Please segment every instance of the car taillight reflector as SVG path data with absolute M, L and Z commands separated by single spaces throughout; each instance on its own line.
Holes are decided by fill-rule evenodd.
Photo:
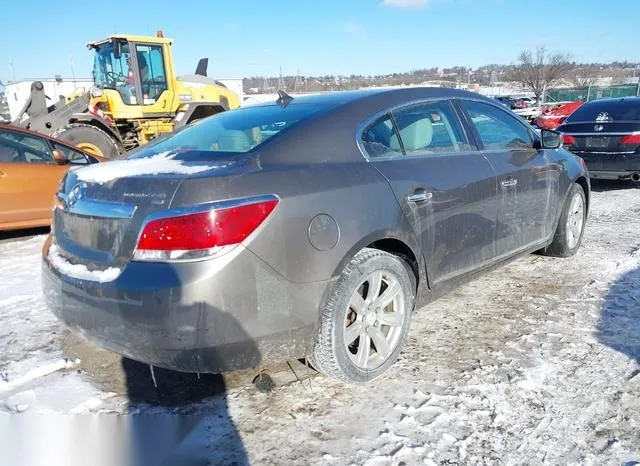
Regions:
M 574 145 L 576 142 L 575 137 L 571 135 L 565 134 L 563 134 L 563 144 L 566 145 Z
M 134 255 L 134 259 L 143 260 L 170 260 L 202 258 L 213 255 L 223 247 L 239 244 L 258 228 L 276 207 L 278 203 L 277 198 L 268 200 L 221 208 L 215 208 L 205 211 L 152 220 L 146 224 L 140 237 Z
M 626 135 L 621 139 L 620 143 L 622 144 L 629 145 L 640 145 L 640 133 L 634 133 Z

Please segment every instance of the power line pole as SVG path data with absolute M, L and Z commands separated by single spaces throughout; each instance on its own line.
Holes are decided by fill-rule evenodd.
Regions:
M 284 83 L 282 72 L 282 68 L 280 65 L 280 71 L 278 84 L 278 88 L 282 90 L 286 91 L 286 89 Z
M 73 64 L 73 59 L 71 54 L 69 54 L 69 61 L 71 70 L 72 78 L 72 79 L 75 85 L 76 79 Z
M 12 72 L 13 82 L 17 82 L 14 66 L 12 61 L 10 61 L 9 64 L 10 68 Z
M 298 87 L 299 83 L 299 78 L 300 72 L 299 67 L 296 71 L 296 76 L 294 82 L 294 92 L 297 92 Z

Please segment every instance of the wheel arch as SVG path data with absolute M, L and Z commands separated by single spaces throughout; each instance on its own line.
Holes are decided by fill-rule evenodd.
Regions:
M 218 102 L 202 102 L 190 104 L 189 103 L 184 112 L 177 112 L 175 120 L 175 127 L 178 128 L 187 125 L 195 120 L 204 118 L 229 110 L 228 102 L 222 101 Z
M 586 209 L 587 213 L 589 212 L 590 204 L 590 184 L 586 177 L 582 175 L 575 180 L 575 183 L 579 184 L 583 189 L 584 191 L 586 203 Z
M 552 233 L 548 241 L 547 247 L 552 242 L 559 225 L 563 208 L 566 203 L 572 187 L 574 184 L 578 184 L 584 190 L 586 206 L 585 204 L 586 214 L 589 214 L 590 200 L 590 181 L 584 173 L 580 173 L 577 177 L 568 179 L 568 186 L 565 193 L 559 198 L 559 206 L 557 214 L 552 225 Z
M 82 113 L 72 115 L 69 119 L 69 124 L 81 124 L 89 126 L 93 126 L 101 130 L 106 133 L 112 138 L 120 145 L 123 143 L 121 135 L 108 122 L 102 118 L 95 116 L 91 114 Z
M 426 267 L 422 251 L 417 242 L 408 236 L 400 235 L 396 232 L 384 231 L 375 232 L 363 238 L 351 247 L 337 266 L 333 273 L 334 277 L 339 276 L 342 271 L 358 252 L 366 248 L 378 249 L 400 257 L 406 261 L 415 278 L 416 282 L 417 291 L 421 290 L 421 286 L 428 283 Z

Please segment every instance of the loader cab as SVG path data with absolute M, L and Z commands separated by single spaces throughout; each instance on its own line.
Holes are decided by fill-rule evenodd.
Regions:
M 94 81 L 97 91 L 93 97 L 100 97 L 101 109 L 115 119 L 128 118 L 139 118 L 161 116 L 171 113 L 174 95 L 173 70 L 170 51 L 170 39 L 129 36 L 112 36 L 105 40 L 89 44 L 95 53 L 93 73 Z

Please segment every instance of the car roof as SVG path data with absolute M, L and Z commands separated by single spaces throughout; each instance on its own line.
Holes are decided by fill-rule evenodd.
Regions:
M 324 92 L 315 94 L 306 94 L 295 96 L 288 105 L 314 104 L 324 106 L 328 108 L 350 103 L 362 102 L 384 96 L 394 96 L 400 101 L 405 99 L 410 100 L 421 98 L 423 99 L 434 98 L 471 98 L 489 101 L 492 100 L 478 93 L 446 87 L 436 87 L 408 86 L 404 87 L 369 88 L 357 90 Z M 279 104 L 275 101 L 252 105 L 250 107 L 263 106 L 275 106 Z
M 72 149 L 86 154 L 86 152 L 79 148 L 69 143 L 50 136 L 45 134 L 34 131 L 29 129 L 17 127 L 11 124 L 4 123 L 6 124 L 0 124 L 0 130 L 5 130 L 17 132 L 45 139 L 67 147 Z
M 293 100 L 287 105 L 314 104 L 330 107 L 357 100 L 367 96 L 383 92 L 383 88 L 372 88 L 368 89 L 349 91 L 338 91 L 324 92 L 309 94 L 304 94 L 293 96 Z M 276 98 L 274 100 L 251 105 L 250 107 L 271 106 L 279 105 Z
M 606 104 L 627 103 L 640 105 L 640 97 L 631 96 L 629 97 L 624 97 L 608 98 L 592 100 L 583 105 L 600 104 Z

